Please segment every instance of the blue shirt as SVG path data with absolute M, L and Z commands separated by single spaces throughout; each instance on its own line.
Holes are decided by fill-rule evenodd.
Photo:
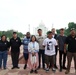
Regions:
M 23 41 L 23 46 L 24 52 L 22 53 L 28 53 L 28 43 L 30 42 L 30 38 L 24 38 Z

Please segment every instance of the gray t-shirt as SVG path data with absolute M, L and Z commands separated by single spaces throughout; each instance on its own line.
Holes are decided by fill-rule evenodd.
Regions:
M 59 51 L 64 51 L 64 45 L 66 38 L 66 36 L 62 36 L 60 34 L 57 38 L 58 41 Z
M 44 36 L 36 36 L 39 44 L 39 49 L 44 50 L 43 43 L 43 42 L 46 37 Z

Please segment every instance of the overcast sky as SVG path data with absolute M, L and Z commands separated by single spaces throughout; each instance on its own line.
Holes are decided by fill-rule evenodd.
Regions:
M 60 28 L 67 27 L 69 22 L 76 22 L 76 0 L 0 0 L 0 30 L 3 30 L 14 29 L 19 31 L 25 33 L 27 32 L 29 27 L 28 26 L 30 23 L 31 33 L 33 33 L 33 28 L 38 26 L 40 24 L 41 20 L 49 30 L 51 29 L 52 25 L 53 24 L 56 29 Z

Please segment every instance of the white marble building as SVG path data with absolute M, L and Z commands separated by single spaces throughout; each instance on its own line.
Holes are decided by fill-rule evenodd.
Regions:
M 47 26 L 46 28 L 45 25 L 45 24 L 41 22 L 38 27 L 34 28 L 34 34 L 37 35 L 38 35 L 37 31 L 38 29 L 42 29 L 43 35 L 47 35 L 46 34 L 48 30 Z

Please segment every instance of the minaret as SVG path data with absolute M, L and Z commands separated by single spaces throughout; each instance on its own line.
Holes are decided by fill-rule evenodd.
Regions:
M 30 33 L 30 23 L 28 26 L 28 30 Z
M 52 22 L 52 27 L 53 29 L 54 25 Z

